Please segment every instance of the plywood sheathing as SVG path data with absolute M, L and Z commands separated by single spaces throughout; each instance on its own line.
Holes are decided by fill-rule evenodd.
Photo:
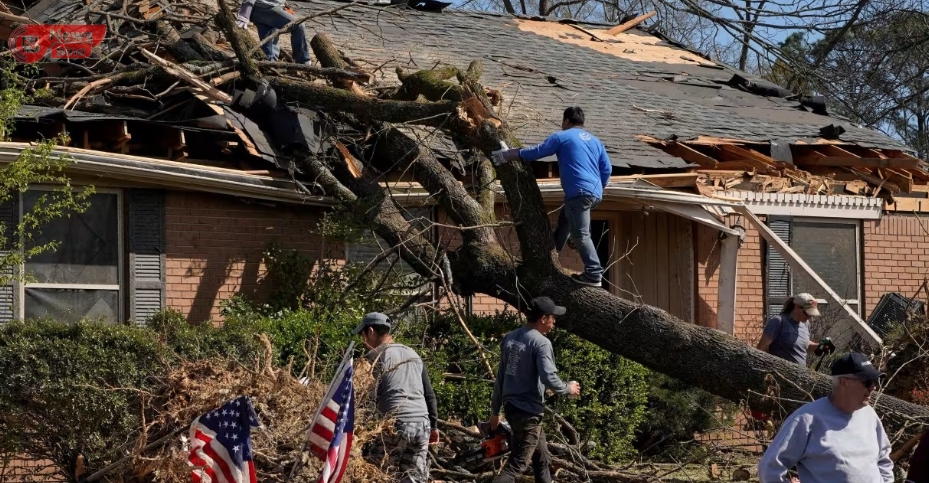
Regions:
M 614 36 L 607 34 L 607 29 L 597 29 L 586 26 L 583 28 L 604 41 L 592 40 L 590 36 L 567 24 L 545 21 L 536 21 L 520 19 L 514 19 L 520 31 L 530 32 L 557 40 L 566 43 L 586 47 L 607 54 L 633 61 L 644 62 L 657 62 L 669 64 L 716 65 L 711 61 L 699 58 L 685 50 L 669 45 L 657 37 L 632 30 L 620 33 Z

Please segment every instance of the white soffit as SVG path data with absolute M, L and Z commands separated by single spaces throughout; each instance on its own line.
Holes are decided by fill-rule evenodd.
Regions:
M 875 219 L 880 219 L 883 208 L 883 200 L 879 198 L 843 195 L 814 195 L 798 193 L 760 193 L 748 191 L 725 191 L 724 196 L 742 199 L 744 205 L 757 215 L 775 215 L 832 218 Z

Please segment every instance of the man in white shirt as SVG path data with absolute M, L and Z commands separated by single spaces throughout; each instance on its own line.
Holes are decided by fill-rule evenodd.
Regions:
M 870 398 L 884 374 L 877 370 L 863 353 L 850 353 L 835 361 L 831 367 L 833 379 L 833 390 L 831 395 L 806 404 L 789 416 L 759 462 L 758 475 L 761 483 L 787 483 L 791 481 L 788 471 L 796 466 L 801 483 L 894 483 L 893 464 L 890 458 L 891 446 L 880 420 L 870 404 Z

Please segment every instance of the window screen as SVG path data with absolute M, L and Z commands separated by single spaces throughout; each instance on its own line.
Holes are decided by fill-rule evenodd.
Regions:
M 73 213 L 69 216 L 56 219 L 43 226 L 34 243 L 38 246 L 54 241 L 61 241 L 56 250 L 49 250 L 27 260 L 24 267 L 28 282 L 23 289 L 23 315 L 26 319 L 47 316 L 65 322 L 74 322 L 84 317 L 96 319 L 103 318 L 112 322 L 119 321 L 120 256 L 119 195 L 115 193 L 95 193 L 89 197 L 89 208 L 83 213 Z M 24 193 L 22 197 L 22 213 L 29 213 L 46 192 L 35 190 Z
M 840 297 L 857 301 L 859 297 L 858 257 L 858 237 L 856 224 L 811 222 L 794 220 L 792 238 L 790 246 Z M 825 294 L 806 274 L 794 272 L 794 292 L 808 292 L 825 299 Z

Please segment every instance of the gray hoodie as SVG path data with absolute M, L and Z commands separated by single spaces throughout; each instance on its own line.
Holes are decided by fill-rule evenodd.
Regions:
M 508 333 L 502 341 L 500 362 L 493 392 L 491 407 L 492 415 L 498 415 L 504 403 L 509 403 L 520 410 L 533 414 L 540 415 L 544 414 L 544 391 L 546 387 L 559 395 L 568 393 L 568 387 L 557 375 L 557 369 L 555 365 L 552 345 L 549 339 L 535 329 L 525 326 Z

